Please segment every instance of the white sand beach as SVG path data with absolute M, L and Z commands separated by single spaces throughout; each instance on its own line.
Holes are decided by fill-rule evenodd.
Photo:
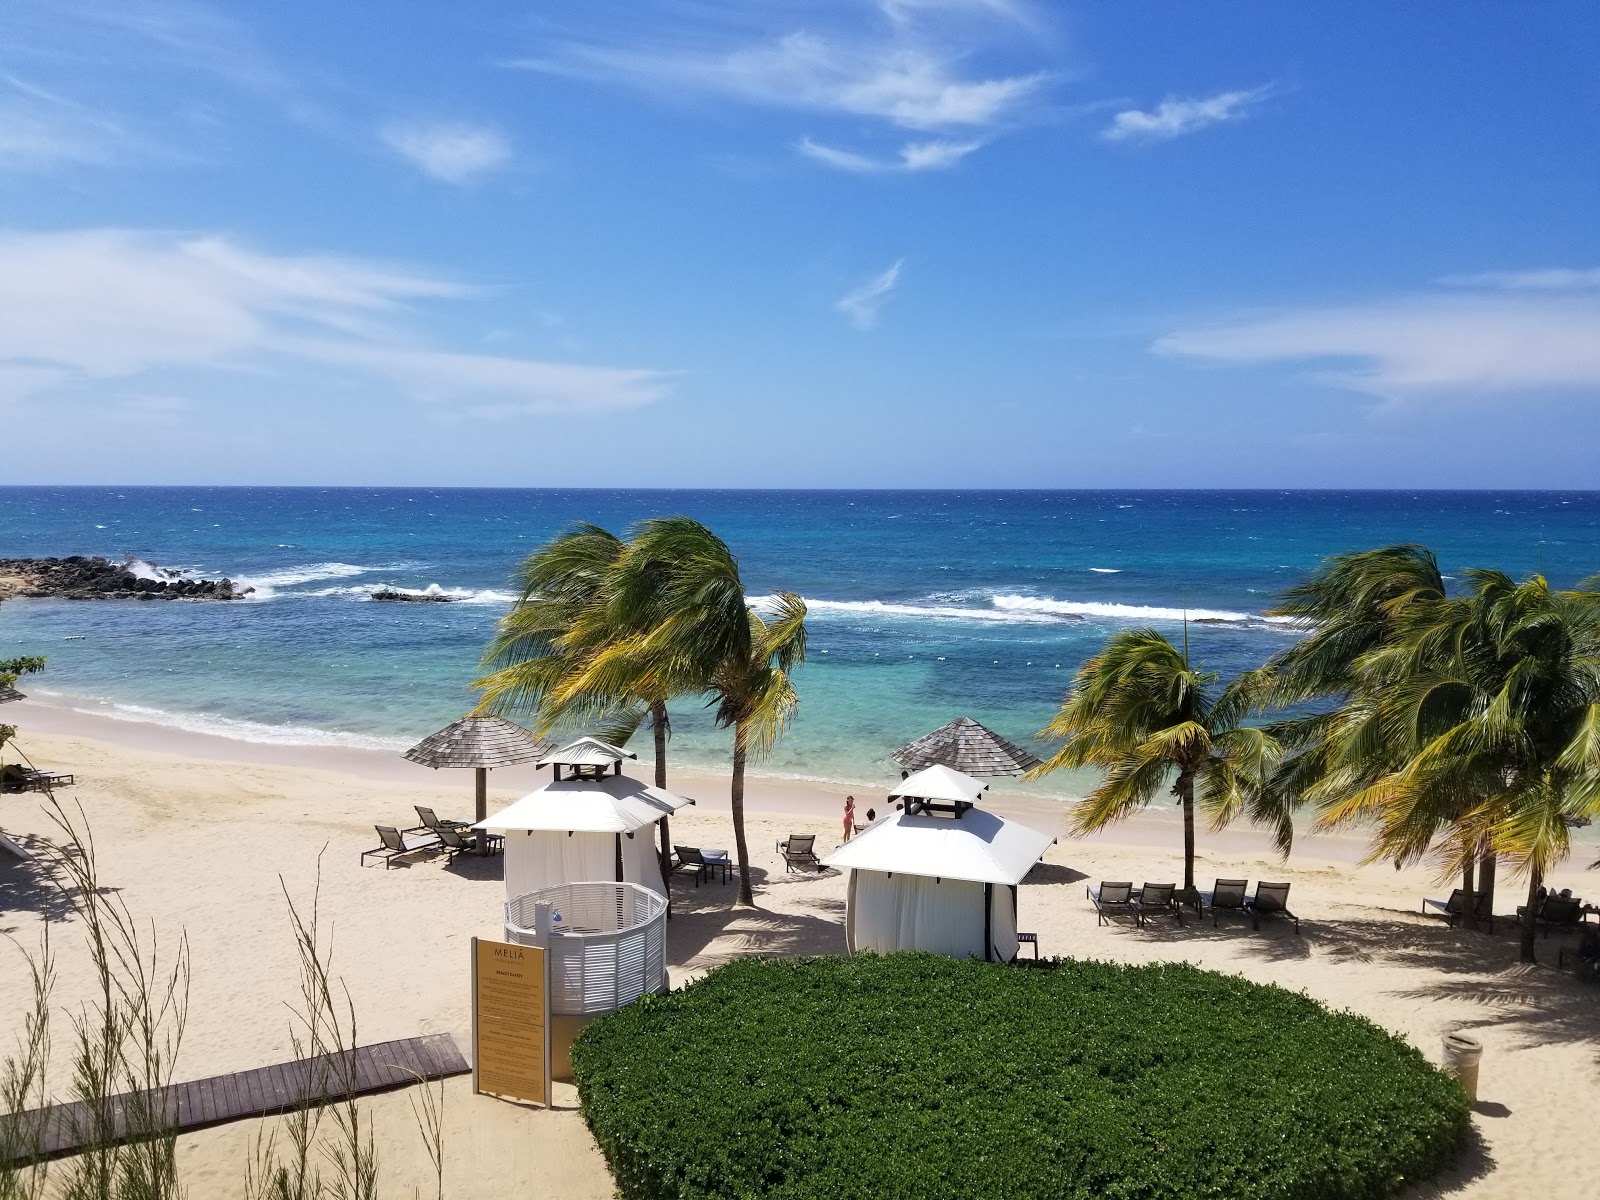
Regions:
M 177 1078 L 195 1078 L 287 1060 L 297 968 L 282 889 L 308 902 L 321 867 L 321 912 L 335 939 L 334 966 L 354 997 L 362 1043 L 449 1031 L 467 1048 L 469 938 L 498 936 L 502 889 L 498 859 L 422 860 L 395 870 L 358 866 L 358 853 L 374 845 L 373 823 L 413 824 L 411 804 L 433 805 L 445 817 L 470 814 L 470 772 L 431 772 L 378 752 L 256 745 L 83 716 L 28 703 L 7 712 L 23 730 L 20 744 L 39 766 L 74 771 L 78 783 L 60 794 L 92 827 L 102 880 L 170 944 L 187 935 L 194 962 L 188 1021 Z M 1007 799 L 1003 780 L 994 785 L 996 810 L 1062 836 L 1021 890 L 1020 927 L 1038 932 L 1040 953 L 1132 961 L 1179 959 L 1298 990 L 1374 1019 L 1438 1060 L 1441 1034 L 1459 1028 L 1484 1041 L 1476 1142 L 1447 1177 L 1411 1196 L 1573 1198 L 1600 1196 L 1600 1165 L 1584 1143 L 1600 1104 L 1600 991 L 1553 969 L 1559 938 L 1540 941 L 1541 966 L 1521 967 L 1509 921 L 1491 936 L 1456 931 L 1417 915 L 1421 896 L 1445 894 L 1426 871 L 1359 866 L 1363 844 L 1354 838 L 1307 838 L 1284 865 L 1255 832 L 1201 833 L 1200 886 L 1219 875 L 1288 880 L 1304 930 L 1189 921 L 1181 928 L 1099 927 L 1083 893 L 1086 879 L 1170 880 L 1181 873 L 1178 827 L 1166 814 L 1148 814 L 1101 838 L 1066 838 L 1060 806 Z M 791 832 L 815 832 L 822 847 L 838 839 L 841 790 L 756 779 L 750 784 L 748 830 L 755 871 L 757 909 L 735 909 L 733 886 L 678 879 L 667 944 L 674 986 L 738 954 L 842 953 L 845 878 L 786 874 L 773 843 Z M 446 1086 L 446 1188 L 451 1196 L 610 1197 L 613 1184 L 565 1086 L 553 1113 L 472 1095 L 469 1078 Z M 27 948 L 48 924 L 58 967 L 57 1004 L 83 1001 L 88 980 L 74 922 L 33 869 L 0 858 L 0 931 Z M 179 1157 L 195 1198 L 237 1194 L 259 1122 L 244 1122 L 182 1137 Z M 431 1183 L 406 1091 L 370 1100 L 386 1179 L 398 1195 Z M 672 787 L 699 802 L 672 820 L 673 841 L 706 847 L 732 845 L 725 779 L 673 773 Z M 37 796 L 0 796 L 0 828 L 25 844 L 54 834 Z M 0 1018 L 11 1028 L 28 1001 L 17 948 L 0 945 Z M 1581 895 L 1600 890 L 1587 854 L 1566 864 L 1550 882 Z M 491 776 L 491 806 L 515 798 L 542 778 L 523 768 Z M 1496 909 L 1509 916 L 1519 901 L 1520 885 L 1505 882 Z M 862 813 L 882 795 L 855 791 Z

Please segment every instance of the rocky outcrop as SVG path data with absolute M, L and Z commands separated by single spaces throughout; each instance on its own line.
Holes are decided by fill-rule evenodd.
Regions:
M 62 558 L 23 559 L 0 559 L 0 599 L 10 596 L 80 600 L 115 599 L 153 600 L 158 599 L 233 600 L 252 593 L 253 588 L 237 589 L 230 579 L 213 580 L 188 578 L 176 573 L 159 573 L 166 577 L 152 578 L 135 573 L 127 564 L 116 564 L 102 557 L 73 556 Z
M 402 602 L 442 603 L 452 602 L 457 598 L 440 592 L 413 592 L 387 588 L 374 591 L 370 594 L 370 599 L 377 601 Z

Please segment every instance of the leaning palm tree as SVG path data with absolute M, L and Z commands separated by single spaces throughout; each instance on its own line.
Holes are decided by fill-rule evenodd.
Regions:
M 1326 777 L 1311 790 L 1324 826 L 1357 820 L 1376 821 L 1372 856 L 1404 864 L 1431 853 L 1446 870 L 1469 869 L 1475 852 L 1499 855 L 1529 880 L 1521 958 L 1533 962 L 1536 898 L 1544 876 L 1569 853 L 1568 828 L 1600 815 L 1600 590 L 1591 583 L 1573 591 L 1553 592 L 1539 575 L 1518 584 L 1501 572 L 1467 571 L 1473 590 L 1467 595 L 1418 606 L 1400 625 L 1391 644 L 1363 656 L 1355 665 L 1358 698 L 1328 744 Z M 1375 775 L 1361 761 L 1375 745 L 1386 766 Z
M 648 610 L 628 611 L 611 601 L 611 583 L 629 545 L 602 527 L 581 523 L 529 556 L 519 568 L 520 597 L 503 620 L 483 659 L 492 670 L 473 684 L 483 692 L 477 710 L 531 714 L 536 732 L 547 734 L 557 727 L 598 726 L 601 737 L 623 745 L 647 717 L 653 728 L 655 785 L 667 785 L 667 741 L 670 735 L 669 695 L 635 686 L 605 690 L 592 686 L 576 686 L 596 652 L 647 625 L 654 614 Z
M 805 618 L 808 613 L 804 601 L 792 592 L 775 595 L 771 613 L 765 616 L 747 609 L 749 636 L 747 653 L 725 659 L 714 678 L 715 711 L 719 726 L 733 729 L 734 739 L 730 797 L 739 867 L 739 904 L 753 905 L 744 822 L 744 784 L 747 759 L 769 752 L 795 714 L 799 701 L 792 682 L 792 671 L 804 661 L 806 642 Z
M 718 723 L 734 732 L 733 767 L 730 796 L 740 877 L 739 903 L 753 904 L 743 806 L 745 771 L 749 757 L 767 752 L 781 735 L 798 703 L 789 674 L 804 659 L 806 609 L 799 596 L 780 594 L 770 620 L 754 612 L 747 603 L 735 556 L 711 530 L 684 516 L 647 521 L 635 531 L 609 582 L 606 604 L 592 611 L 596 622 L 619 621 L 604 614 L 607 604 L 618 614 L 647 614 L 636 633 L 615 640 L 589 659 L 567 687 L 611 694 L 626 689 L 666 694 L 709 693 Z
M 1247 688 L 1236 684 L 1213 696 L 1214 674 L 1194 670 L 1183 651 L 1153 629 L 1137 629 L 1114 634 L 1099 653 L 1082 665 L 1056 716 L 1040 735 L 1067 739 L 1053 756 L 1027 775 L 1032 779 L 1061 768 L 1099 768 L 1104 778 L 1071 812 L 1071 829 L 1080 835 L 1098 831 L 1146 806 L 1166 786 L 1182 807 L 1184 822 L 1184 889 L 1194 889 L 1195 815 L 1197 803 L 1218 828 L 1240 813 L 1272 826 L 1276 843 L 1286 853 L 1294 831 L 1287 814 L 1261 808 L 1258 799 L 1279 749 L 1266 730 L 1240 723 L 1248 709 Z

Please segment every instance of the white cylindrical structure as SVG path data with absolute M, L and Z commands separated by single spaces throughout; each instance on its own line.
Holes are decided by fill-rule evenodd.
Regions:
M 636 1000 L 641 994 L 666 990 L 665 925 L 667 901 L 655 891 L 629 882 L 588 881 L 568 883 L 519 896 L 505 904 L 505 939 L 512 943 L 545 946 L 549 954 L 552 1014 L 566 1016 L 584 1016 L 612 1011 Z M 546 938 L 538 930 L 538 905 L 549 905 L 550 932 Z
M 1471 1102 L 1476 1103 L 1479 1068 L 1482 1052 L 1482 1044 L 1475 1039 L 1458 1033 L 1450 1033 L 1443 1036 L 1443 1048 L 1446 1071 L 1457 1078 Z

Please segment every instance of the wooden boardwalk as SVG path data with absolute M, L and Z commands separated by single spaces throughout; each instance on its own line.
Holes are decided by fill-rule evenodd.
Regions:
M 165 1107 L 167 1127 L 181 1133 L 233 1121 L 279 1114 L 307 1104 L 325 1104 L 353 1096 L 371 1094 L 466 1073 L 472 1070 L 449 1034 L 436 1034 L 361 1047 L 350 1052 L 351 1091 L 345 1092 L 345 1073 L 335 1056 L 300 1060 L 173 1085 L 166 1090 Z M 90 1110 L 79 1101 L 29 1111 L 9 1119 L 38 1129 L 39 1154 L 47 1159 L 69 1155 L 82 1149 L 94 1125 Z M 130 1109 L 140 1098 L 136 1093 L 112 1097 L 108 1116 L 115 1141 L 128 1137 Z M 149 1125 L 136 1117 L 134 1125 Z

